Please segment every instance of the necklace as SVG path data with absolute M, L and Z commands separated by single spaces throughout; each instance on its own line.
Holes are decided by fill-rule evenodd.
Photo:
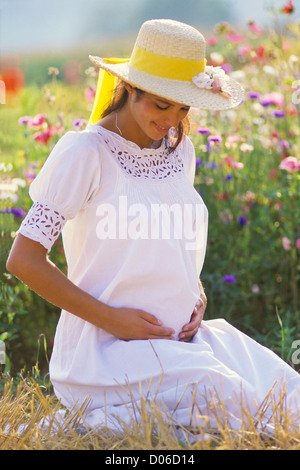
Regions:
M 120 136 L 124 137 L 123 136 L 122 132 L 118 125 L 118 113 L 116 113 L 115 124 L 116 127 L 119 132 Z M 155 148 L 157 147 L 153 147 L 154 142 L 155 141 L 151 140 L 150 148 Z
M 122 132 L 119 127 L 118 124 L 118 113 L 116 113 L 115 125 L 121 136 L 123 136 Z

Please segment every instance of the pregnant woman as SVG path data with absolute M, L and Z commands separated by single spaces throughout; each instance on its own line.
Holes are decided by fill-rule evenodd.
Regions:
M 91 60 L 100 70 L 97 93 L 90 123 L 83 131 L 69 131 L 57 143 L 29 190 L 33 204 L 17 233 L 6 268 L 46 299 L 62 309 L 56 332 L 50 366 L 50 375 L 56 395 L 67 408 L 89 401 L 86 420 L 91 426 L 114 425 L 114 418 L 129 422 L 137 417 L 133 404 L 138 405 L 142 397 L 155 400 L 178 424 L 198 426 L 204 417 L 214 427 L 218 420 L 211 404 L 221 399 L 228 425 L 237 429 L 241 424 L 242 408 L 247 407 L 252 418 L 258 415 L 258 410 L 270 392 L 276 403 L 284 387 L 286 394 L 286 405 L 296 419 L 300 404 L 300 376 L 277 356 L 221 319 L 202 321 L 206 305 L 206 297 L 199 279 L 205 256 L 208 216 L 204 202 L 194 188 L 195 152 L 187 133 L 189 107 L 224 111 L 237 106 L 243 101 L 243 89 L 218 67 L 206 66 L 205 41 L 201 33 L 187 25 L 172 20 L 151 20 L 142 24 L 130 60 L 110 60 L 92 56 Z M 61 231 L 68 268 L 66 277 L 47 257 Z M 272 415 L 272 407 L 266 407 L 266 420 Z

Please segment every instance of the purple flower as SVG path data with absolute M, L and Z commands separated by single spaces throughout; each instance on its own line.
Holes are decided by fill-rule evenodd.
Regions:
M 201 127 L 197 129 L 197 133 L 202 134 L 209 134 L 210 132 L 210 130 L 209 129 L 204 127 Z
M 221 141 L 221 137 L 217 136 L 209 136 L 208 138 L 208 142 L 210 142 L 221 143 L 222 139 Z
M 236 282 L 236 280 L 234 276 L 232 275 L 225 275 L 223 278 L 223 282 L 230 284 L 232 284 Z
M 17 217 L 19 218 L 23 218 L 27 215 L 26 214 L 22 209 L 18 208 L 7 208 L 5 212 L 7 213 L 11 213 Z
M 216 169 L 217 168 L 217 164 L 214 162 L 207 162 L 205 165 L 206 168 Z
M 240 215 L 238 218 L 238 221 L 241 226 L 245 226 L 248 222 L 248 221 L 244 216 Z
M 198 158 L 196 158 L 196 167 L 198 167 L 203 163 L 202 159 Z
M 25 125 L 23 126 L 30 124 L 33 118 L 30 116 L 24 116 L 18 119 L 20 120 L 18 121 L 20 125 Z
M 247 96 L 248 96 L 249 99 L 255 100 L 260 98 L 260 94 L 257 92 L 248 92 Z
M 221 65 L 221 67 L 225 72 L 226 73 L 231 72 L 232 70 L 232 65 L 228 63 L 225 63 Z
M 276 110 L 273 112 L 273 116 L 278 118 L 282 118 L 285 117 L 285 112 L 282 110 Z
M 260 102 L 261 105 L 264 106 L 269 106 L 273 104 L 271 100 L 269 99 L 262 99 Z
M 226 177 L 227 182 L 228 181 L 232 180 L 233 176 L 230 174 L 229 173 Z
M 84 119 L 80 119 L 80 118 L 78 119 L 73 122 L 73 126 L 77 128 L 81 128 L 81 127 L 86 125 L 87 121 Z

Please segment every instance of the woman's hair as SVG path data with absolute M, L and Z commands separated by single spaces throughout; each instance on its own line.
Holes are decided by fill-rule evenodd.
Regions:
M 119 81 L 116 87 L 112 103 L 107 107 L 103 113 L 102 117 L 105 117 L 114 112 L 121 110 L 126 103 L 128 98 L 129 93 L 128 92 L 123 81 Z M 176 129 L 175 142 L 170 148 L 170 151 L 174 151 L 180 143 L 185 135 L 189 134 L 190 126 L 188 115 L 183 120 L 179 122 L 178 128 Z M 144 91 L 137 88 L 135 88 L 138 97 L 143 95 Z

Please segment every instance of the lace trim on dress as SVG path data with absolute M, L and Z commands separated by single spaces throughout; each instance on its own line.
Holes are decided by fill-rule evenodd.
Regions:
M 22 223 L 18 233 L 19 233 L 41 243 L 49 252 L 52 246 L 59 236 L 67 220 L 57 210 L 52 207 L 48 203 L 34 202 Z
M 183 171 L 184 167 L 183 159 L 180 156 L 176 150 L 170 153 L 167 144 L 163 145 L 161 149 L 151 151 L 151 149 L 147 149 L 146 152 L 140 149 L 130 148 L 130 151 L 125 149 L 114 139 L 109 138 L 106 133 L 99 130 L 98 132 L 104 140 L 105 143 L 116 158 L 124 171 L 129 175 L 136 178 L 155 180 L 162 180 L 170 177 L 174 177 Z

